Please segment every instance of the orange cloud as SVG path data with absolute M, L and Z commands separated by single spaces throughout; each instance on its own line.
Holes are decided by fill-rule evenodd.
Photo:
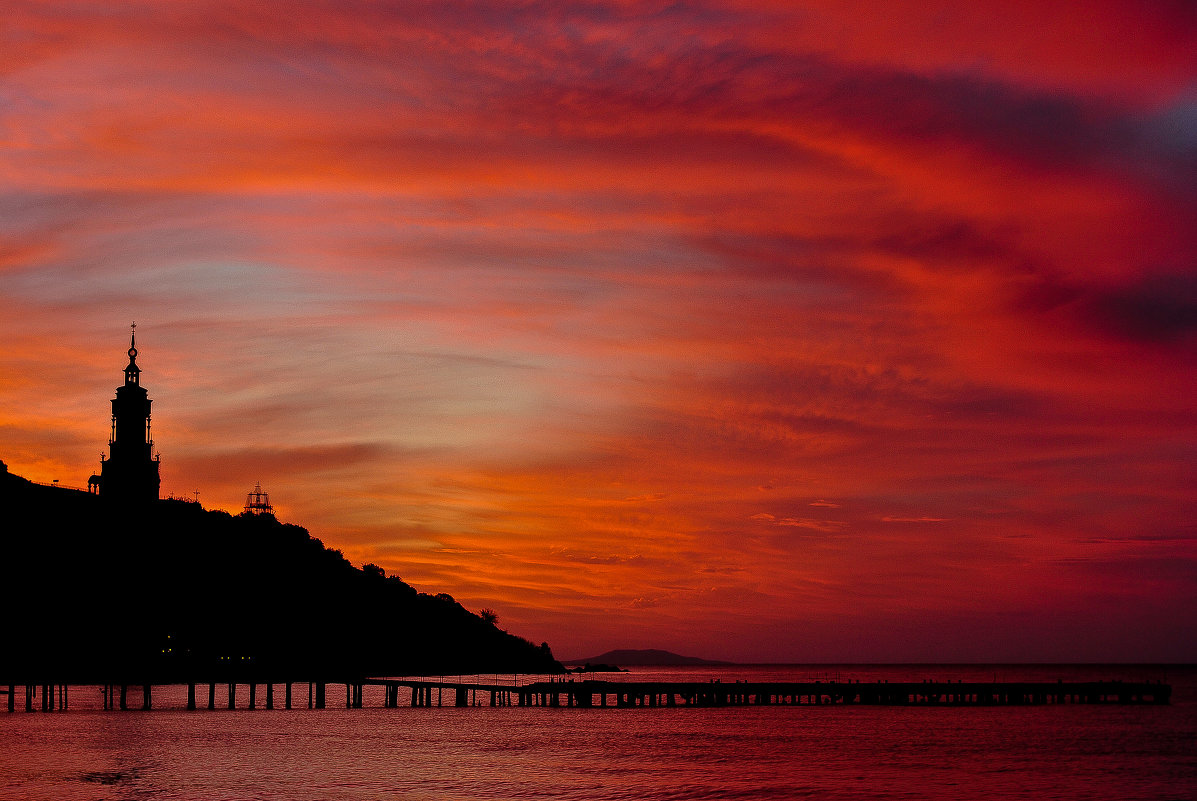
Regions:
M 662 647 L 738 659 L 1188 659 L 1192 624 L 1195 284 L 1191 15 L 1165 4 L 1094 3 L 1081 30 L 1070 13 L 1027 2 L 992 11 L 927 0 L 885 16 L 860 3 L 358 4 L 301 0 L 288 16 L 191 0 L 56 8 L 21 1 L 6 7 L 6 61 L 0 68 L 0 455 L 15 473 L 80 485 L 92 471 L 108 434 L 108 403 L 123 365 L 124 325 L 136 319 L 166 490 L 234 511 L 260 480 L 280 512 L 359 562 L 374 561 L 422 588 L 499 610 L 506 626 L 571 656 L 618 647 Z M 1141 637 L 1134 621 L 1166 620 Z

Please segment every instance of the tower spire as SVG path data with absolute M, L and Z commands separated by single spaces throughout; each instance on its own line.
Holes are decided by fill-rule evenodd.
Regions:
M 140 379 L 140 370 L 136 364 L 137 350 L 135 344 L 135 336 L 136 322 L 131 322 L 131 340 L 130 347 L 128 351 L 129 360 L 129 364 L 125 369 L 125 382 L 126 386 L 132 385 L 135 386 L 139 385 Z

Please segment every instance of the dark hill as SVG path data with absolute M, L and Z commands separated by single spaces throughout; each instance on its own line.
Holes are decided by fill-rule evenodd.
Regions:
M 728 665 L 733 663 L 708 660 L 680 655 L 663 650 L 649 649 L 622 649 L 610 651 L 588 659 L 568 661 L 564 664 L 575 665 L 588 664 L 601 664 L 625 666 L 713 666 Z
M 134 509 L 82 492 L 36 485 L 0 469 L 0 599 L 7 624 L 0 644 L 0 678 L 6 681 L 177 680 L 227 677 L 308 680 L 353 676 L 485 672 L 559 672 L 547 643 L 539 646 L 504 632 L 463 608 L 448 595 L 426 595 L 372 565 L 360 570 L 298 526 L 280 523 L 271 516 L 231 515 L 182 501 L 160 500 Z

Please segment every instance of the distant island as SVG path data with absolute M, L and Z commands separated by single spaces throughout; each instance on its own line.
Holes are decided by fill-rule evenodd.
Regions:
M 726 666 L 734 663 L 704 659 L 676 654 L 668 651 L 655 649 L 618 649 L 589 658 L 562 661 L 564 665 L 571 666 L 598 665 L 609 666 Z
M 612 664 L 587 662 L 581 666 L 569 667 L 566 669 L 571 673 L 613 673 L 628 672 L 627 669 Z
M 0 461 L 0 551 L 5 575 L 0 584 L 0 604 L 12 614 L 0 660 L 0 677 L 8 681 L 97 681 L 107 679 L 164 682 L 210 678 L 339 679 L 349 676 L 489 672 L 547 673 L 564 671 L 546 643 L 536 644 L 498 629 L 492 612 L 482 616 L 468 611 L 447 594 L 426 595 L 372 564 L 359 569 L 298 526 L 281 523 L 272 514 L 231 515 L 182 500 L 129 500 L 33 483 L 9 472 Z

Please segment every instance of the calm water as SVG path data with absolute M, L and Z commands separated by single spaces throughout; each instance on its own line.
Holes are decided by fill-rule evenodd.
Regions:
M 1156 667 L 900 666 L 799 666 L 782 668 L 640 669 L 623 679 L 792 679 L 990 679 L 1009 680 L 1165 679 L 1174 686 L 1173 704 L 1165 707 L 1055 706 L 1009 708 L 784 707 L 590 709 L 496 708 L 384 709 L 381 688 L 366 688 L 366 709 L 185 711 L 185 688 L 157 688 L 154 712 L 104 713 L 95 687 L 73 688 L 68 713 L 0 713 L 0 799 L 586 799 L 1178 799 L 1197 799 L 1197 669 Z M 329 707 L 345 703 L 342 688 L 329 685 Z M 306 706 L 306 688 L 297 687 L 296 704 Z M 240 687 L 237 704 L 245 706 L 248 690 Z M 227 689 L 218 688 L 218 702 L 227 703 Z

